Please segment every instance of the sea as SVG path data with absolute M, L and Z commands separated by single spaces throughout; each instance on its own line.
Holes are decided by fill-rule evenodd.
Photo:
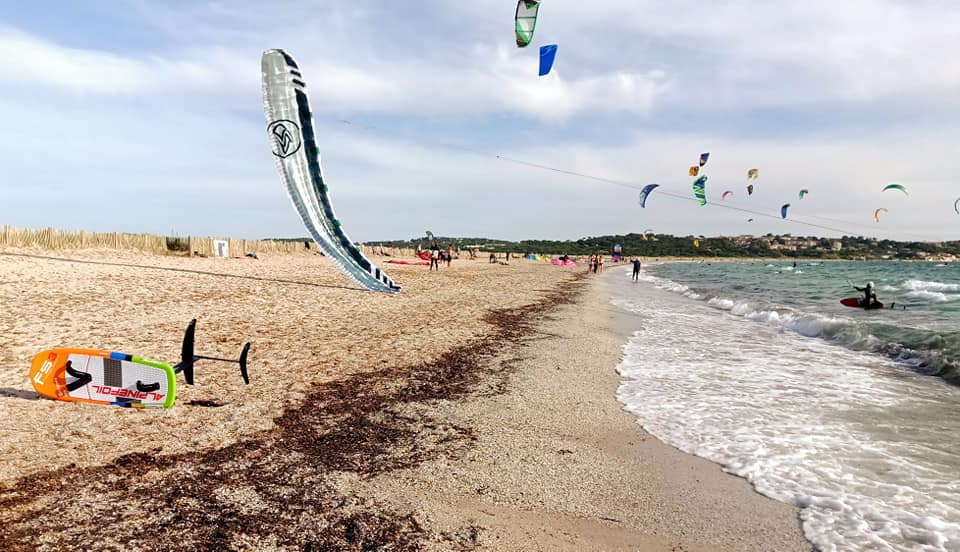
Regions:
M 805 537 L 822 551 L 960 551 L 960 264 L 900 262 L 691 262 L 644 265 L 639 282 L 633 282 L 629 268 L 614 270 L 611 304 L 635 317 L 637 329 L 627 341 L 618 370 L 622 380 L 617 397 L 651 435 L 680 449 L 718 463 L 724 471 L 746 478 L 759 493 L 798 507 Z M 861 295 L 851 287 L 874 281 L 880 301 L 895 308 L 869 311 L 841 306 L 839 299 Z

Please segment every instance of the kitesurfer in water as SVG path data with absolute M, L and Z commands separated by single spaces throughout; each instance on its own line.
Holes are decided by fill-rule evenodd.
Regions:
M 864 297 L 861 301 L 861 306 L 866 309 L 877 308 L 879 302 L 878 301 L 873 282 L 868 282 L 865 288 L 854 286 L 856 290 L 864 293 Z

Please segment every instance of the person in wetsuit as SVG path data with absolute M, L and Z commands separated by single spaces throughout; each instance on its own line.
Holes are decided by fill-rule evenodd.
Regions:
M 864 293 L 864 297 L 861 301 L 861 306 L 866 309 L 877 308 L 878 306 L 878 301 L 873 282 L 868 282 L 865 288 L 854 286 L 856 290 Z

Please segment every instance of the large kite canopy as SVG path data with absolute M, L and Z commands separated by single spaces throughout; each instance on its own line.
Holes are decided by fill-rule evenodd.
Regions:
M 710 154 L 709 152 L 704 152 L 706 153 L 701 153 L 699 160 L 699 165 L 700 167 L 704 166 L 707 162 L 709 158 Z
M 788 218 L 787 217 L 787 212 L 789 208 L 791 205 L 788 203 L 781 206 L 781 217 L 784 219 Z
M 880 211 L 887 212 L 889 211 L 885 208 L 879 208 L 875 210 L 874 217 L 875 221 L 879 223 L 879 215 Z
M 758 169 L 754 168 L 748 170 L 747 177 L 750 180 L 754 180 L 758 178 Z
M 558 46 L 554 44 L 555 45 L 545 45 L 540 47 L 540 53 L 539 76 L 546 76 L 551 70 L 555 60 Z
M 898 190 L 902 192 L 906 195 L 909 195 L 907 189 L 902 184 L 890 184 L 884 187 L 882 191 L 894 190 Z
M 705 190 L 705 185 L 707 181 L 707 175 L 702 175 L 693 182 L 693 188 L 694 194 L 698 200 L 701 206 L 706 205 L 707 203 L 706 195 Z
M 532 40 L 536 25 L 540 2 L 540 0 L 519 0 L 517 5 L 515 21 L 516 40 L 518 47 L 522 48 L 528 46 Z
M 640 193 L 639 197 L 639 201 L 642 208 L 645 208 L 645 203 L 649 194 L 656 188 L 659 187 L 659 184 L 649 184 L 644 187 Z
M 275 49 L 264 52 L 261 62 L 264 110 L 267 124 L 267 132 L 276 164 L 291 199 L 306 228 L 322 251 L 345 273 L 363 287 L 370 290 L 397 293 L 401 290 L 386 274 L 367 259 L 344 231 L 333 210 L 328 189 L 323 177 L 315 131 L 304 79 L 297 64 L 292 57 L 283 50 Z

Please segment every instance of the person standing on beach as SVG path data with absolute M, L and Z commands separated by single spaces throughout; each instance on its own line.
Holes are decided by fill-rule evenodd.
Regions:
M 589 258 L 588 271 L 589 272 L 596 272 L 596 256 L 592 253 Z
M 430 266 L 429 270 L 433 271 L 435 267 L 437 271 L 439 271 L 440 251 L 439 246 L 434 242 L 431 247 L 430 254 Z
M 448 268 L 451 264 L 452 259 L 454 251 L 452 245 L 447 247 L 446 254 L 446 259 Z
M 638 258 L 634 258 L 633 263 L 633 281 L 639 281 L 639 275 L 641 267 L 641 262 Z
M 603 255 L 598 255 L 597 262 L 597 272 L 602 274 L 604 261 L 603 260 Z

